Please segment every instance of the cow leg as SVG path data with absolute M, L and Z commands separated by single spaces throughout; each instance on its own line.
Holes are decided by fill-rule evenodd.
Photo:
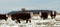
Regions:
M 28 23 L 28 20 L 26 20 L 26 23 Z
M 42 19 L 45 20 L 45 18 Z
M 31 23 L 31 20 L 28 21 Z
M 7 18 L 4 20 L 7 21 Z
M 14 21 L 16 18 L 14 17 L 10 18 Z
M 21 23 L 18 17 L 17 19 L 16 19 L 18 23 Z
M 16 23 L 21 23 L 20 20 L 17 20 Z
M 14 18 L 11 19 L 14 20 Z
M 44 21 L 45 19 L 45 17 L 41 17 L 43 18 Z
M 45 19 L 48 19 L 48 17 L 45 17 Z
M 31 23 L 31 20 L 30 20 L 26 20 L 26 23 L 28 23 L 28 21 Z
M 43 20 L 47 19 L 47 17 L 44 17 Z
M 21 23 L 20 20 L 16 20 L 20 23 Z
M 6 16 L 5 21 L 7 21 L 8 17 L 7 18 Z
M 42 20 L 43 18 L 43 16 L 39 16 L 41 17 Z
M 41 16 L 40 16 L 41 18 L 43 17 Z

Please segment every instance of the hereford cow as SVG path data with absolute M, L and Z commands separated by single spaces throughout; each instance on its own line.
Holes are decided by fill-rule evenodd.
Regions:
M 50 15 L 52 19 L 56 17 L 56 11 L 51 11 Z
M 48 18 L 48 12 L 41 12 L 41 18 L 46 19 Z
M 3 20 L 7 20 L 6 14 L 0 14 L 0 20 L 5 19 Z
M 15 13 L 17 14 L 12 14 L 11 16 L 13 21 L 14 20 L 18 20 L 16 21 L 20 23 L 20 19 L 25 20 L 26 20 L 26 23 L 28 23 L 28 21 L 31 22 L 31 20 L 29 20 L 31 16 L 30 17 L 30 13 Z

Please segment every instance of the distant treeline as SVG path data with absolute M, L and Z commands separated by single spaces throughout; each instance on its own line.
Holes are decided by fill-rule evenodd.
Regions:
M 33 12 L 33 14 L 39 14 L 39 12 L 48 12 L 49 13 L 53 10 L 25 10 L 25 12 Z M 23 11 L 12 11 L 7 14 L 10 14 L 19 13 Z

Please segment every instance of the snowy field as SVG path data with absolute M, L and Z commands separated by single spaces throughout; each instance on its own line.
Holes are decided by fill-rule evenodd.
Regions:
M 17 22 L 13 21 L 10 19 L 12 17 L 9 17 L 9 19 L 7 21 L 3 20 L 0 20 L 0 27 L 60 27 L 60 15 L 57 15 L 55 19 L 51 19 L 50 15 L 49 17 L 48 15 L 48 19 L 44 20 L 39 17 L 41 16 L 35 16 L 31 17 L 32 19 L 31 18 L 31 23 L 28 22 L 27 24 L 26 21 L 21 21 L 21 23 L 15 23 Z

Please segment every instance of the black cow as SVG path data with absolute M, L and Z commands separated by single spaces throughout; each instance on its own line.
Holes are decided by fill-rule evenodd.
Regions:
M 48 12 L 41 12 L 41 18 L 43 18 L 43 20 L 47 19 L 48 17 Z
M 58 12 L 55 11 L 51 11 L 50 15 L 52 19 L 56 17 L 56 13 Z
M 15 13 L 17 14 L 12 14 L 11 16 L 13 21 L 14 20 L 18 20 L 16 21 L 20 23 L 20 19 L 25 20 L 26 20 L 26 22 L 27 24 L 29 20 L 30 23 L 32 21 L 28 19 L 31 19 L 30 16 L 31 18 L 30 13 Z
M 0 20 L 5 19 L 3 20 L 7 20 L 6 14 L 0 14 Z

